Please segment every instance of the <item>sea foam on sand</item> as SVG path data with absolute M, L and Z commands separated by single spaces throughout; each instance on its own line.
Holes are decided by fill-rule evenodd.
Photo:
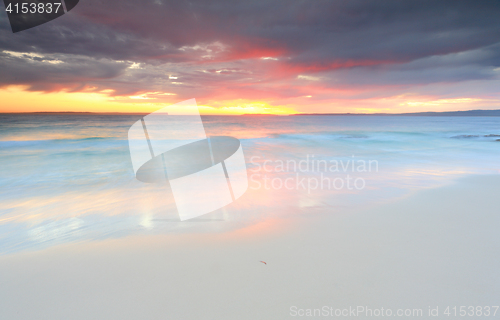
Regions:
M 500 304 L 500 176 L 471 176 L 444 187 L 423 190 L 396 202 L 357 212 L 306 215 L 274 221 L 263 222 L 261 226 L 226 233 L 135 236 L 122 239 L 78 244 L 67 244 L 39 251 L 0 256 L 0 319 L 238 319 L 278 319 L 297 318 L 319 309 L 325 318 L 326 312 L 361 307 L 373 310 L 422 310 L 422 318 L 444 318 L 445 307 L 475 306 L 494 306 Z M 355 315 L 344 318 L 370 319 L 370 314 L 362 313 Z M 439 311 L 439 317 L 429 317 L 429 309 Z

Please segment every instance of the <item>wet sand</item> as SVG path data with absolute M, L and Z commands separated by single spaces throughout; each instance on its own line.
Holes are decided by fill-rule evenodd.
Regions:
M 325 212 L 266 221 L 246 229 L 224 233 L 133 236 L 124 239 L 63 245 L 39 251 L 0 256 L 0 319 L 11 319 L 272 319 L 307 318 L 308 312 L 322 312 L 317 318 L 342 318 L 371 319 L 365 308 L 377 310 L 421 309 L 423 314 L 417 318 L 446 318 L 443 314 L 447 306 L 494 306 L 500 304 L 500 176 L 471 176 L 444 187 L 422 190 L 392 203 L 361 211 L 332 214 Z M 335 317 L 335 310 L 354 309 L 366 311 L 355 315 Z M 429 308 L 439 307 L 439 317 L 428 317 Z

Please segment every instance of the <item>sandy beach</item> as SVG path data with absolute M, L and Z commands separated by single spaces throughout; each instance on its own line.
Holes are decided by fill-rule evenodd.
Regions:
M 444 187 L 421 190 L 397 201 L 363 210 L 336 214 L 321 212 L 265 221 L 244 229 L 221 233 L 133 236 L 120 239 L 62 245 L 39 251 L 0 256 L 0 307 L 2 319 L 267 319 L 310 318 L 310 313 L 318 318 L 345 318 L 370 319 L 378 312 L 417 312 L 415 318 L 437 318 L 428 315 L 438 309 L 440 319 L 447 307 L 491 306 L 499 305 L 500 289 L 499 202 L 500 176 L 468 176 Z
M 316 319 L 500 319 L 500 1 L 263 0 L 259 1 L 91 0 L 35 1 L 5 0 L 0 15 L 0 320 L 247 320 Z

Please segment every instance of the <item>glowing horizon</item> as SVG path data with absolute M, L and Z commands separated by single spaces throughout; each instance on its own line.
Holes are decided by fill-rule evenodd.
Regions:
M 283 115 L 307 113 L 390 113 L 434 112 L 477 110 L 479 109 L 488 110 L 500 109 L 500 101 L 495 99 L 467 98 L 443 99 L 426 96 L 398 96 L 380 99 L 372 99 L 360 101 L 352 101 L 350 106 L 339 106 L 341 102 L 333 100 L 329 100 L 330 105 L 337 105 L 334 111 L 323 111 L 317 106 L 318 102 L 306 104 L 302 100 L 313 98 L 308 96 L 299 98 L 284 105 L 275 105 L 264 100 L 253 101 L 242 99 L 215 102 L 205 99 L 199 102 L 200 113 L 206 115 L 235 115 L 254 114 Z M 11 86 L 5 89 L 0 89 L 1 113 L 69 112 L 114 113 L 150 113 L 163 107 L 181 101 L 175 94 L 158 92 L 147 92 L 129 96 L 110 96 L 111 90 L 102 90 L 98 92 L 71 92 L 63 91 L 46 93 L 33 91 L 28 91 L 26 87 L 20 86 Z

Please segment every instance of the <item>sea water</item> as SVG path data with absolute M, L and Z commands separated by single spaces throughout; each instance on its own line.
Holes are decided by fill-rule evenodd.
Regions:
M 221 210 L 186 222 L 179 222 L 172 196 L 164 186 L 143 183 L 135 179 L 128 148 L 127 130 L 141 115 L 57 114 L 0 114 L 0 254 L 39 249 L 64 243 L 125 237 L 130 235 L 196 232 L 227 232 L 271 219 L 285 219 L 297 215 L 313 217 L 318 214 L 341 214 L 356 208 L 371 206 L 403 197 L 416 190 L 447 184 L 462 176 L 473 174 L 500 174 L 500 117 L 334 116 L 202 116 L 208 136 L 233 136 L 241 140 L 247 164 L 249 183 L 247 192 L 239 199 Z

